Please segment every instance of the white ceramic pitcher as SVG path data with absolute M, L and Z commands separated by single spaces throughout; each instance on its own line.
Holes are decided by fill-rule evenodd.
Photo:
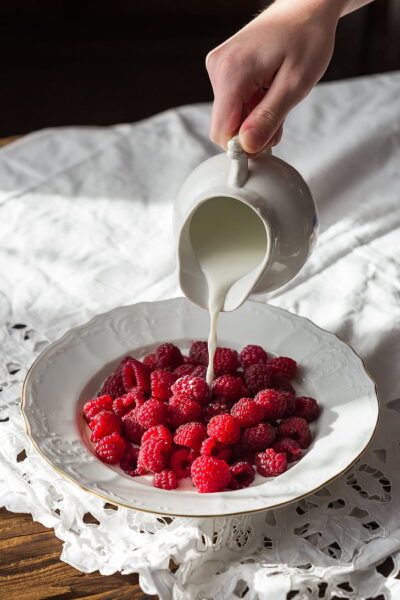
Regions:
M 174 208 L 174 226 L 178 247 L 179 278 L 182 291 L 192 301 L 203 308 L 207 308 L 208 298 L 208 285 L 192 245 L 190 223 L 197 210 L 206 202 L 216 202 L 220 198 L 230 198 L 245 204 L 258 215 L 266 231 L 266 243 L 265 256 L 257 267 L 234 283 L 227 293 L 223 310 L 231 311 L 239 307 L 251 293 L 271 292 L 289 282 L 300 270 L 307 260 L 315 245 L 318 231 L 317 209 L 307 185 L 297 170 L 267 150 L 255 156 L 248 157 L 241 147 L 237 136 L 228 142 L 228 150 L 213 157 L 200 164 L 188 177 L 180 189 Z

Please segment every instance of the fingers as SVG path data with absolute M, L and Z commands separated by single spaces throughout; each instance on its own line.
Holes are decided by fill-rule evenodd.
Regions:
M 208 55 L 206 63 L 214 93 L 214 100 L 211 118 L 210 137 L 216 143 L 225 148 L 227 143 L 238 130 L 249 112 L 248 107 L 249 103 L 253 109 L 254 102 L 253 98 L 257 93 L 258 88 L 251 76 L 250 70 L 244 67 L 243 62 L 238 59 L 238 54 L 217 49 Z
M 251 154 L 257 153 L 267 146 L 271 146 L 279 143 L 282 132 L 282 123 L 289 111 L 301 100 L 302 96 L 298 83 L 285 72 L 284 68 L 281 68 L 265 95 L 259 103 L 246 118 L 241 126 L 239 133 L 240 141 L 245 151 Z

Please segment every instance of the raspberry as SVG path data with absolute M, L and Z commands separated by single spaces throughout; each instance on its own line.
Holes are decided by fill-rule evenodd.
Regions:
M 192 376 L 200 377 L 203 379 L 207 378 L 206 377 L 207 368 L 206 367 L 202 365 L 198 365 L 194 370 L 193 369 Z
M 130 391 L 123 395 L 113 401 L 112 408 L 115 414 L 121 416 L 125 414 L 134 408 L 141 406 L 146 401 L 146 397 L 144 396 L 143 391 L 139 388 L 134 387 Z
M 295 378 L 297 370 L 297 365 L 296 361 L 288 357 L 279 357 L 271 359 L 267 362 L 268 367 L 276 374 L 280 376 L 288 378 L 289 380 Z
M 223 414 L 212 417 L 207 426 L 207 433 L 210 437 L 214 437 L 218 441 L 222 443 L 231 444 L 235 443 L 240 437 L 240 429 L 238 421 L 231 414 Z
M 120 433 L 121 429 L 121 419 L 112 412 L 105 411 L 101 411 L 90 421 L 89 426 L 92 431 L 91 441 L 96 442 L 105 437 L 113 433 Z
M 224 489 L 229 483 L 231 476 L 229 465 L 225 461 L 209 456 L 200 456 L 194 460 L 191 469 L 191 474 L 193 483 L 200 493 L 218 492 Z
M 122 365 L 121 372 L 122 381 L 126 392 L 127 392 L 135 386 L 143 390 L 143 392 L 150 392 L 150 371 L 147 366 L 133 358 L 131 358 Z
M 142 443 L 139 451 L 138 460 L 138 466 L 143 467 L 154 473 L 160 472 L 167 467 L 166 466 L 168 459 L 168 447 L 164 440 L 154 437 L 147 439 L 147 441 Z
M 295 408 L 296 401 L 295 396 L 295 394 L 289 391 L 287 391 L 279 390 L 282 395 L 286 398 L 286 409 L 283 415 L 284 418 L 288 417 L 293 415 Z
M 317 419 L 319 415 L 320 411 L 319 405 L 315 399 L 310 397 L 298 397 L 295 402 L 295 406 L 294 415 L 300 417 L 304 418 L 306 421 L 311 422 Z
M 214 357 L 214 372 L 217 377 L 224 374 L 228 374 L 235 375 L 237 370 L 239 366 L 239 362 L 238 353 L 234 350 L 227 348 L 217 347 Z
M 209 401 L 210 391 L 208 386 L 204 379 L 187 375 L 177 380 L 172 386 L 172 390 L 175 396 L 190 398 L 201 404 L 205 404 Z
M 163 424 L 167 421 L 168 409 L 167 405 L 160 400 L 155 399 L 151 398 L 145 402 L 142 406 L 135 410 L 135 419 L 143 428 L 148 429 L 156 425 Z
M 201 420 L 202 412 L 202 406 L 197 402 L 188 398 L 184 398 L 179 396 L 172 396 L 169 401 L 168 412 L 169 421 L 174 427 L 178 427 L 183 424 L 192 421 L 197 421 Z
M 158 369 L 164 369 L 169 367 L 173 369 L 183 364 L 183 357 L 181 352 L 179 348 L 175 345 L 171 343 L 164 343 L 157 348 L 155 352 L 155 359 L 156 365 Z
M 189 353 L 189 357 L 192 363 L 197 365 L 201 365 L 208 366 L 208 347 L 207 342 L 201 341 L 194 341 L 191 345 Z
M 221 398 L 209 403 L 204 409 L 204 419 L 206 423 L 214 416 L 229 413 L 230 407 L 229 403 L 225 399 Z
M 264 411 L 263 407 L 256 403 L 253 399 L 249 398 L 243 398 L 235 403 L 231 409 L 231 413 L 236 419 L 241 427 L 247 427 L 251 426 L 256 425 L 262 421 L 264 415 Z
M 285 453 L 288 462 L 292 462 L 299 459 L 301 456 L 301 449 L 297 441 L 288 437 L 284 437 L 274 442 L 272 446 L 275 451 L 279 453 Z
M 109 395 L 113 399 L 122 396 L 126 391 L 122 379 L 120 372 L 116 373 L 109 376 L 105 381 L 101 389 L 101 395 Z
M 260 423 L 258 425 L 244 429 L 241 438 L 241 443 L 246 447 L 251 450 L 258 451 L 264 450 L 271 445 L 275 438 L 275 431 L 273 427 L 268 423 Z
M 184 363 L 175 369 L 173 372 L 176 378 L 177 379 L 184 376 L 189 375 L 191 375 L 196 368 L 196 366 L 190 363 Z
M 125 437 L 130 441 L 136 444 L 140 444 L 142 436 L 146 430 L 140 425 L 139 425 L 136 419 L 136 414 L 135 408 L 122 417 L 122 432 Z
M 140 442 L 143 443 L 151 438 L 155 438 L 162 439 L 166 444 L 169 450 L 172 444 L 172 438 L 171 434 L 169 430 L 165 425 L 160 424 L 152 427 L 145 431 Z
M 166 469 L 155 474 L 153 479 L 153 483 L 155 487 L 167 490 L 171 490 L 178 487 L 178 480 L 175 473 L 171 470 Z
M 254 364 L 265 364 L 268 359 L 268 355 L 262 347 L 257 345 L 248 345 L 243 348 L 239 356 L 240 363 L 243 369 L 245 369 L 250 366 Z
M 151 371 L 155 370 L 157 368 L 155 355 L 154 353 L 146 356 L 142 361 L 148 368 Z
M 185 446 L 190 448 L 194 450 L 199 450 L 201 445 L 203 441 L 207 436 L 206 427 L 202 423 L 196 422 L 190 422 L 180 426 L 176 431 L 174 436 L 174 440 L 175 444 Z
M 276 390 L 270 389 L 260 390 L 255 397 L 255 402 L 264 410 L 264 419 L 267 421 L 274 421 L 283 417 L 287 407 L 287 400 L 284 394 Z
M 307 421 L 303 418 L 295 416 L 283 420 L 279 425 L 278 430 L 279 434 L 283 437 L 289 437 L 295 439 L 299 444 L 300 448 L 305 449 L 310 445 L 311 441 L 311 435 Z
M 172 394 L 171 387 L 176 379 L 175 375 L 169 371 L 165 370 L 156 370 L 151 373 L 151 393 L 152 397 L 156 399 L 165 401 L 169 399 Z
M 281 375 L 271 372 L 271 383 L 270 387 L 279 391 L 284 391 L 289 392 L 295 395 L 295 390 L 289 379 Z
M 279 475 L 286 471 L 287 467 L 287 461 L 285 453 L 276 453 L 272 448 L 268 448 L 265 452 L 260 452 L 255 455 L 255 460 L 258 473 L 265 477 L 274 477 Z
M 113 401 L 111 395 L 104 395 L 89 400 L 85 403 L 83 407 L 83 411 L 85 416 L 88 421 L 94 417 L 98 413 L 103 410 L 108 411 L 112 410 Z
M 130 445 L 128 445 L 124 455 L 120 462 L 120 467 L 129 475 L 133 477 L 135 476 L 144 474 L 138 469 L 137 464 L 138 456 L 139 452 L 139 448 L 133 447 Z
M 253 482 L 255 477 L 255 473 L 254 469 L 250 463 L 246 461 L 242 461 L 236 463 L 230 467 L 231 475 L 231 479 L 227 488 L 235 490 L 244 488 L 249 486 Z
M 270 370 L 266 364 L 253 364 L 246 369 L 244 373 L 244 381 L 249 391 L 250 395 L 254 395 L 261 390 L 270 387 L 271 380 L 270 375 Z
M 201 455 L 207 456 L 211 456 L 227 461 L 230 459 L 232 452 L 232 447 L 219 443 L 215 438 L 209 437 L 204 440 L 201 446 L 200 451 Z
M 116 464 L 120 462 L 125 453 L 126 449 L 126 443 L 122 437 L 117 433 L 113 433 L 105 437 L 98 441 L 95 447 L 96 454 L 100 459 L 102 461 L 109 464 Z
M 234 402 L 246 396 L 247 391 L 243 383 L 243 381 L 240 377 L 236 377 L 226 374 L 221 376 L 214 380 L 212 387 L 212 391 L 215 396 L 225 398 L 229 402 Z
M 191 450 L 184 448 L 181 449 L 177 449 L 172 451 L 169 461 L 169 465 L 179 480 L 180 479 L 190 476 L 190 471 L 191 465 L 193 461 Z

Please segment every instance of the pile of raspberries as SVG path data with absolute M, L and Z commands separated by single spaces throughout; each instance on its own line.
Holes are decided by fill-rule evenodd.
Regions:
M 99 396 L 86 402 L 83 409 L 85 419 L 91 431 L 91 440 L 95 445 L 95 453 L 104 463 L 117 464 L 131 477 L 153 474 L 154 487 L 170 490 L 178 487 L 180 478 L 190 477 L 197 490 L 202 493 L 245 488 L 253 482 L 256 472 L 265 477 L 274 477 L 284 473 L 289 462 L 296 461 L 311 442 L 309 423 L 318 418 L 320 409 L 315 399 L 307 397 L 296 397 L 291 381 L 296 376 L 297 364 L 293 359 L 286 357 L 270 358 L 262 346 L 248 345 L 239 353 L 229 348 L 217 347 L 214 361 L 215 379 L 210 390 L 205 380 L 208 357 L 207 342 L 196 341 L 191 344 L 189 356 L 184 356 L 175 344 L 164 343 L 141 361 L 127 355 L 104 383 Z

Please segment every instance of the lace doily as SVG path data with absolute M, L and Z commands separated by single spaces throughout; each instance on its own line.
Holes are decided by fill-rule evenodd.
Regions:
M 5 324 L 0 330 L 0 342 L 4 359 L 0 364 L 0 502 L 10 511 L 31 513 L 34 519 L 51 528 L 64 543 L 61 559 L 84 572 L 98 570 L 105 575 L 120 571 L 125 574 L 138 572 L 142 589 L 149 594 L 158 594 L 162 600 L 221 600 L 240 598 L 247 600 L 294 600 L 344 598 L 397 598 L 400 593 L 400 581 L 395 578 L 400 566 L 399 495 L 394 493 L 400 482 L 398 456 L 400 420 L 400 399 L 394 399 L 382 408 L 381 425 L 370 448 L 351 470 L 327 487 L 307 498 L 283 508 L 239 517 L 202 519 L 166 518 L 113 506 L 73 485 L 55 472 L 34 452 L 26 435 L 19 409 L 21 386 L 27 367 L 48 342 L 27 324 Z

